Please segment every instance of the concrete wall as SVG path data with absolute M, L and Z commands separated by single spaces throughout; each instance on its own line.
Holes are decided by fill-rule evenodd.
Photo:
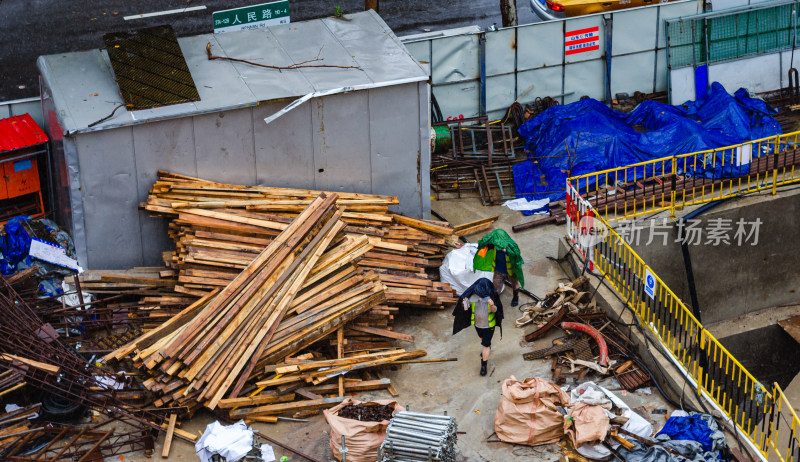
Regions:
M 429 129 L 429 94 L 427 81 L 354 92 L 313 99 L 266 125 L 263 119 L 283 108 L 286 103 L 274 103 L 216 113 L 198 115 L 69 136 L 57 141 L 54 150 L 61 175 L 69 178 L 60 190 L 70 212 L 66 221 L 73 235 L 81 264 L 90 269 L 113 269 L 162 264 L 161 252 L 171 248 L 165 220 L 152 217 L 138 209 L 138 202 L 145 200 L 159 169 L 224 182 L 392 195 L 399 196 L 399 211 L 419 218 L 430 212 L 429 176 L 430 158 Z M 54 111 L 52 104 L 45 104 L 49 111 Z
M 800 301 L 800 273 L 797 269 L 797 256 L 800 252 L 799 230 L 800 197 L 794 190 L 774 196 L 752 196 L 711 209 L 697 217 L 702 220 L 702 229 L 708 229 L 710 219 L 731 219 L 734 227 L 740 218 L 750 222 L 760 219 L 758 244 L 754 246 L 747 244 L 739 247 L 734 241 L 729 245 L 689 245 L 702 322 L 708 324 L 728 319 L 758 310 Z M 662 239 L 656 235 L 648 246 L 650 230 L 642 229 L 639 243 L 630 244 L 642 258 L 688 306 L 691 302 L 680 244 L 676 243 L 677 232 L 674 226 L 670 231 L 667 245 L 662 245 Z M 666 212 L 662 212 L 657 218 L 665 217 Z
M 766 386 L 776 382 L 783 388 L 789 385 L 800 370 L 800 358 L 797 354 L 798 342 L 788 334 L 777 324 L 744 332 L 719 339 L 725 348 L 746 367 L 748 371 Z

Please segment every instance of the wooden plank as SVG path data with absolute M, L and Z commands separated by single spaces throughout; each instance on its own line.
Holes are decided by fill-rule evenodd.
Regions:
M 412 218 L 397 214 L 391 214 L 392 218 L 395 222 L 436 234 L 443 235 L 453 235 L 453 227 L 440 224 L 435 224 L 430 221 Z
M 165 438 L 161 454 L 162 458 L 168 458 L 170 451 L 173 437 L 177 420 L 177 414 L 173 413 L 174 414 L 170 414 Z
M 296 389 L 295 392 L 296 394 L 308 399 L 312 400 L 316 400 L 323 399 L 324 397 L 303 387 Z M 344 383 L 342 379 L 340 387 L 342 387 L 342 397 L 343 395 L 343 391 Z
M 342 359 L 344 351 L 344 329 L 340 327 L 337 331 L 337 359 Z M 340 375 L 338 378 L 338 396 L 343 397 L 345 392 L 344 381 L 344 376 Z
M 239 407 L 253 406 L 280 402 L 291 401 L 295 399 L 294 393 L 281 396 L 277 391 L 266 391 L 254 396 L 231 398 L 220 400 L 218 407 L 225 409 L 229 409 Z
M 300 401 L 289 403 L 274 404 L 252 408 L 242 408 L 231 411 L 230 415 L 232 419 L 245 418 L 262 415 L 271 415 L 315 409 L 322 409 L 332 407 L 346 399 L 343 397 L 333 397 L 324 399 Z
M 396 389 L 393 384 L 390 384 L 388 388 L 386 389 L 390 392 L 391 396 L 395 397 L 399 396 L 399 392 Z M 378 372 L 376 375 L 381 379 L 385 379 L 385 377 L 382 372 Z
M 384 329 L 372 327 L 352 324 L 347 327 L 352 330 L 395 339 L 408 342 L 414 342 L 415 340 L 413 336 Z
M 345 381 L 345 392 L 351 392 L 369 391 L 389 388 L 388 387 L 392 384 L 389 378 L 383 378 L 378 380 L 368 380 L 356 382 L 349 382 Z M 338 384 L 323 384 L 307 388 L 309 391 L 320 394 L 325 394 L 336 393 L 338 389 Z
M 19 363 L 23 364 L 27 366 L 33 367 L 55 375 L 60 372 L 60 367 L 45 363 L 22 357 L 5 353 L 7 354 L 0 354 L 0 360 L 6 361 L 10 363 Z

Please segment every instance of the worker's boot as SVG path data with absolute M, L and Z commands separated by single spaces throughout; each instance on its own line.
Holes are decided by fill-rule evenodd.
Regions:
M 480 375 L 482 376 L 486 376 L 487 372 L 487 370 L 488 360 L 485 360 L 481 359 L 481 364 Z
M 513 295 L 511 302 L 511 306 L 514 307 L 518 305 L 519 303 L 519 301 L 518 292 L 514 290 Z

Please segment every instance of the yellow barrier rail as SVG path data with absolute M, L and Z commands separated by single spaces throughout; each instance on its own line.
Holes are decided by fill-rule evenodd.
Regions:
M 800 167 L 800 154 L 798 144 L 799 131 L 721 148 L 667 157 L 571 177 L 569 181 L 580 195 L 589 201 L 596 212 L 603 217 L 610 220 L 633 217 L 663 210 L 670 210 L 672 217 L 678 208 L 771 189 L 773 194 L 778 186 L 800 181 L 800 172 L 796 172 L 796 167 Z
M 593 204 L 579 193 L 571 178 L 567 182 L 567 223 L 569 237 L 591 269 L 595 268 L 610 284 L 635 314 L 641 324 L 649 329 L 674 363 L 681 368 L 686 378 L 696 385 L 698 392 L 721 412 L 727 416 L 763 460 L 798 461 L 798 433 L 800 421 L 778 385 L 768 390 L 698 321 L 691 311 L 611 226 Z M 775 184 L 777 174 L 773 173 L 771 185 Z

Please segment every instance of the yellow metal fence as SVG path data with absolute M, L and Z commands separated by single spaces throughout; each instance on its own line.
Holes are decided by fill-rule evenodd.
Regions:
M 580 194 L 591 203 L 595 211 L 605 218 L 610 220 L 631 217 L 663 210 L 670 210 L 673 216 L 676 209 L 683 207 L 764 190 L 775 190 L 778 186 L 800 181 L 800 171 L 795 171 L 800 164 L 800 153 L 797 145 L 800 132 L 785 134 L 716 149 L 651 160 L 625 166 L 571 177 L 569 181 Z
M 635 314 L 641 324 L 648 328 L 671 358 L 683 371 L 687 379 L 695 384 L 698 390 L 735 424 L 763 460 L 797 461 L 800 456 L 797 432 L 800 428 L 797 416 L 778 385 L 774 384 L 770 391 L 763 385 L 695 318 L 692 312 L 609 224 L 602 213 L 578 193 L 575 178 L 567 180 L 567 223 L 569 236 L 591 269 L 595 269 L 606 279 Z

